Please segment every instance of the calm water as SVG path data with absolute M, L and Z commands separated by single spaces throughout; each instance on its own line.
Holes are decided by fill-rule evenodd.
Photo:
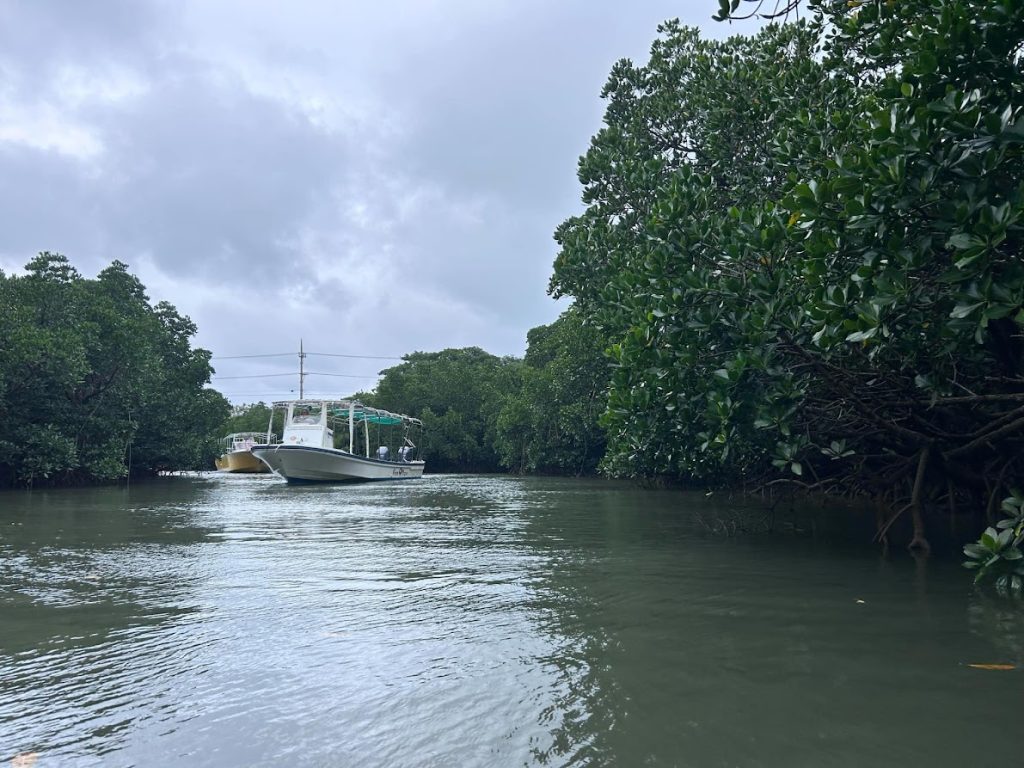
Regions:
M 288 487 L 274 478 L 212 475 L 116 489 L 0 494 L 0 766 L 293 766 L 1017 766 L 1024 746 L 1018 720 L 1024 700 L 1024 609 L 972 593 L 967 574 L 951 561 L 919 564 L 901 552 L 890 558 L 793 535 L 710 536 L 697 520 L 736 512 L 715 498 L 582 481 L 436 476 L 406 483 L 345 487 Z M 1014 671 L 978 670 L 971 663 L 1017 664 Z

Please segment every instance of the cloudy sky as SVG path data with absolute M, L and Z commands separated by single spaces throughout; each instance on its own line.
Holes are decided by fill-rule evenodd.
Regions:
M 714 0 L 649 0 L 636 4 L 598 0 L 306 0 L 299 2 L 239 0 L 0 0 L 0 269 L 15 273 L 40 250 L 63 252 L 86 277 L 119 258 L 145 283 L 152 301 L 168 300 L 200 327 L 195 343 L 214 352 L 217 387 L 236 403 L 287 396 L 296 388 L 299 339 L 309 352 L 384 357 L 474 345 L 498 355 L 522 355 L 527 329 L 553 320 L 564 307 L 545 295 L 556 248 L 551 236 L 557 224 L 580 209 L 576 164 L 604 114 L 599 92 L 617 58 L 645 61 L 659 21 L 677 16 L 716 37 L 741 30 L 712 22 Z M 317 355 L 306 359 L 307 378 L 306 392 L 340 395 L 371 387 L 388 360 Z

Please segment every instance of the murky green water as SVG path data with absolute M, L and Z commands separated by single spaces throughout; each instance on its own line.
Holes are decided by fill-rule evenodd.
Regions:
M 722 502 L 696 495 L 639 490 L 597 482 L 437 476 L 414 482 L 347 487 L 288 487 L 274 477 L 208 476 L 116 489 L 0 494 L 0 764 L 136 766 L 1020 766 L 1024 738 L 1017 724 L 1024 699 L 1024 609 L 971 593 L 968 576 L 953 561 L 919 564 L 901 552 L 890 559 L 793 536 L 713 537 L 694 518 L 723 513 Z M 1017 664 L 1014 671 L 974 670 L 969 663 Z

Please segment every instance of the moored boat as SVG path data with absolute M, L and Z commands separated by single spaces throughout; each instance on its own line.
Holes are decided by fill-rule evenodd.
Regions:
M 355 400 L 298 400 L 273 403 L 274 412 L 283 411 L 284 425 L 281 442 L 254 446 L 251 453 L 290 483 L 353 482 L 419 478 L 423 473 L 426 463 L 416 456 L 418 434 L 422 427 L 420 420 L 407 416 L 369 407 Z
M 265 473 L 270 471 L 266 464 L 258 459 L 251 453 L 251 449 L 255 446 L 273 441 L 277 435 L 255 432 L 231 433 L 223 439 L 224 453 L 214 461 L 218 471 L 233 473 Z

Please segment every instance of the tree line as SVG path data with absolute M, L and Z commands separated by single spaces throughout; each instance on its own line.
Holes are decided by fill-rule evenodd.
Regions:
M 230 404 L 218 392 L 206 388 L 211 372 L 209 351 L 190 348 L 196 327 L 165 301 L 151 306 L 143 285 L 117 260 L 92 279 L 84 279 L 63 255 L 43 252 L 27 265 L 25 275 L 0 275 L 0 451 L 0 487 L 108 482 L 175 469 L 205 467 L 214 457 L 209 435 L 227 419 Z
M 197 327 L 165 301 L 152 305 L 141 282 L 118 260 L 90 280 L 82 277 L 65 256 L 44 251 L 25 266 L 25 275 L 0 275 L 0 461 L 0 488 L 112 482 L 167 471 L 211 469 L 227 433 L 267 430 L 272 410 L 265 402 L 234 407 L 210 385 L 210 351 L 190 346 Z M 355 394 L 365 403 L 422 417 L 427 427 L 420 453 L 429 457 L 431 471 L 593 474 L 604 453 L 604 434 L 597 422 L 604 405 L 607 366 L 600 337 L 572 309 L 554 323 L 531 330 L 526 358 L 498 357 L 476 348 L 411 353 L 399 365 L 387 370 L 375 392 Z
M 979 524 L 995 521 L 1024 479 L 1024 261 L 1021 257 L 1024 174 L 1023 5 L 1013 0 L 917 0 L 848 2 L 810 0 L 809 18 L 718 42 L 674 22 L 663 25 L 645 66 L 619 61 L 604 89 L 606 120 L 579 165 L 585 211 L 561 224 L 551 292 L 572 297 L 584 323 L 602 333 L 613 365 L 603 423 L 609 433 L 604 469 L 627 476 L 663 475 L 701 483 L 799 489 L 870 499 L 877 504 L 880 540 L 903 515 L 913 522 L 912 546 L 927 549 L 926 516 L 971 511 Z M 723 18 L 740 4 L 721 2 Z

